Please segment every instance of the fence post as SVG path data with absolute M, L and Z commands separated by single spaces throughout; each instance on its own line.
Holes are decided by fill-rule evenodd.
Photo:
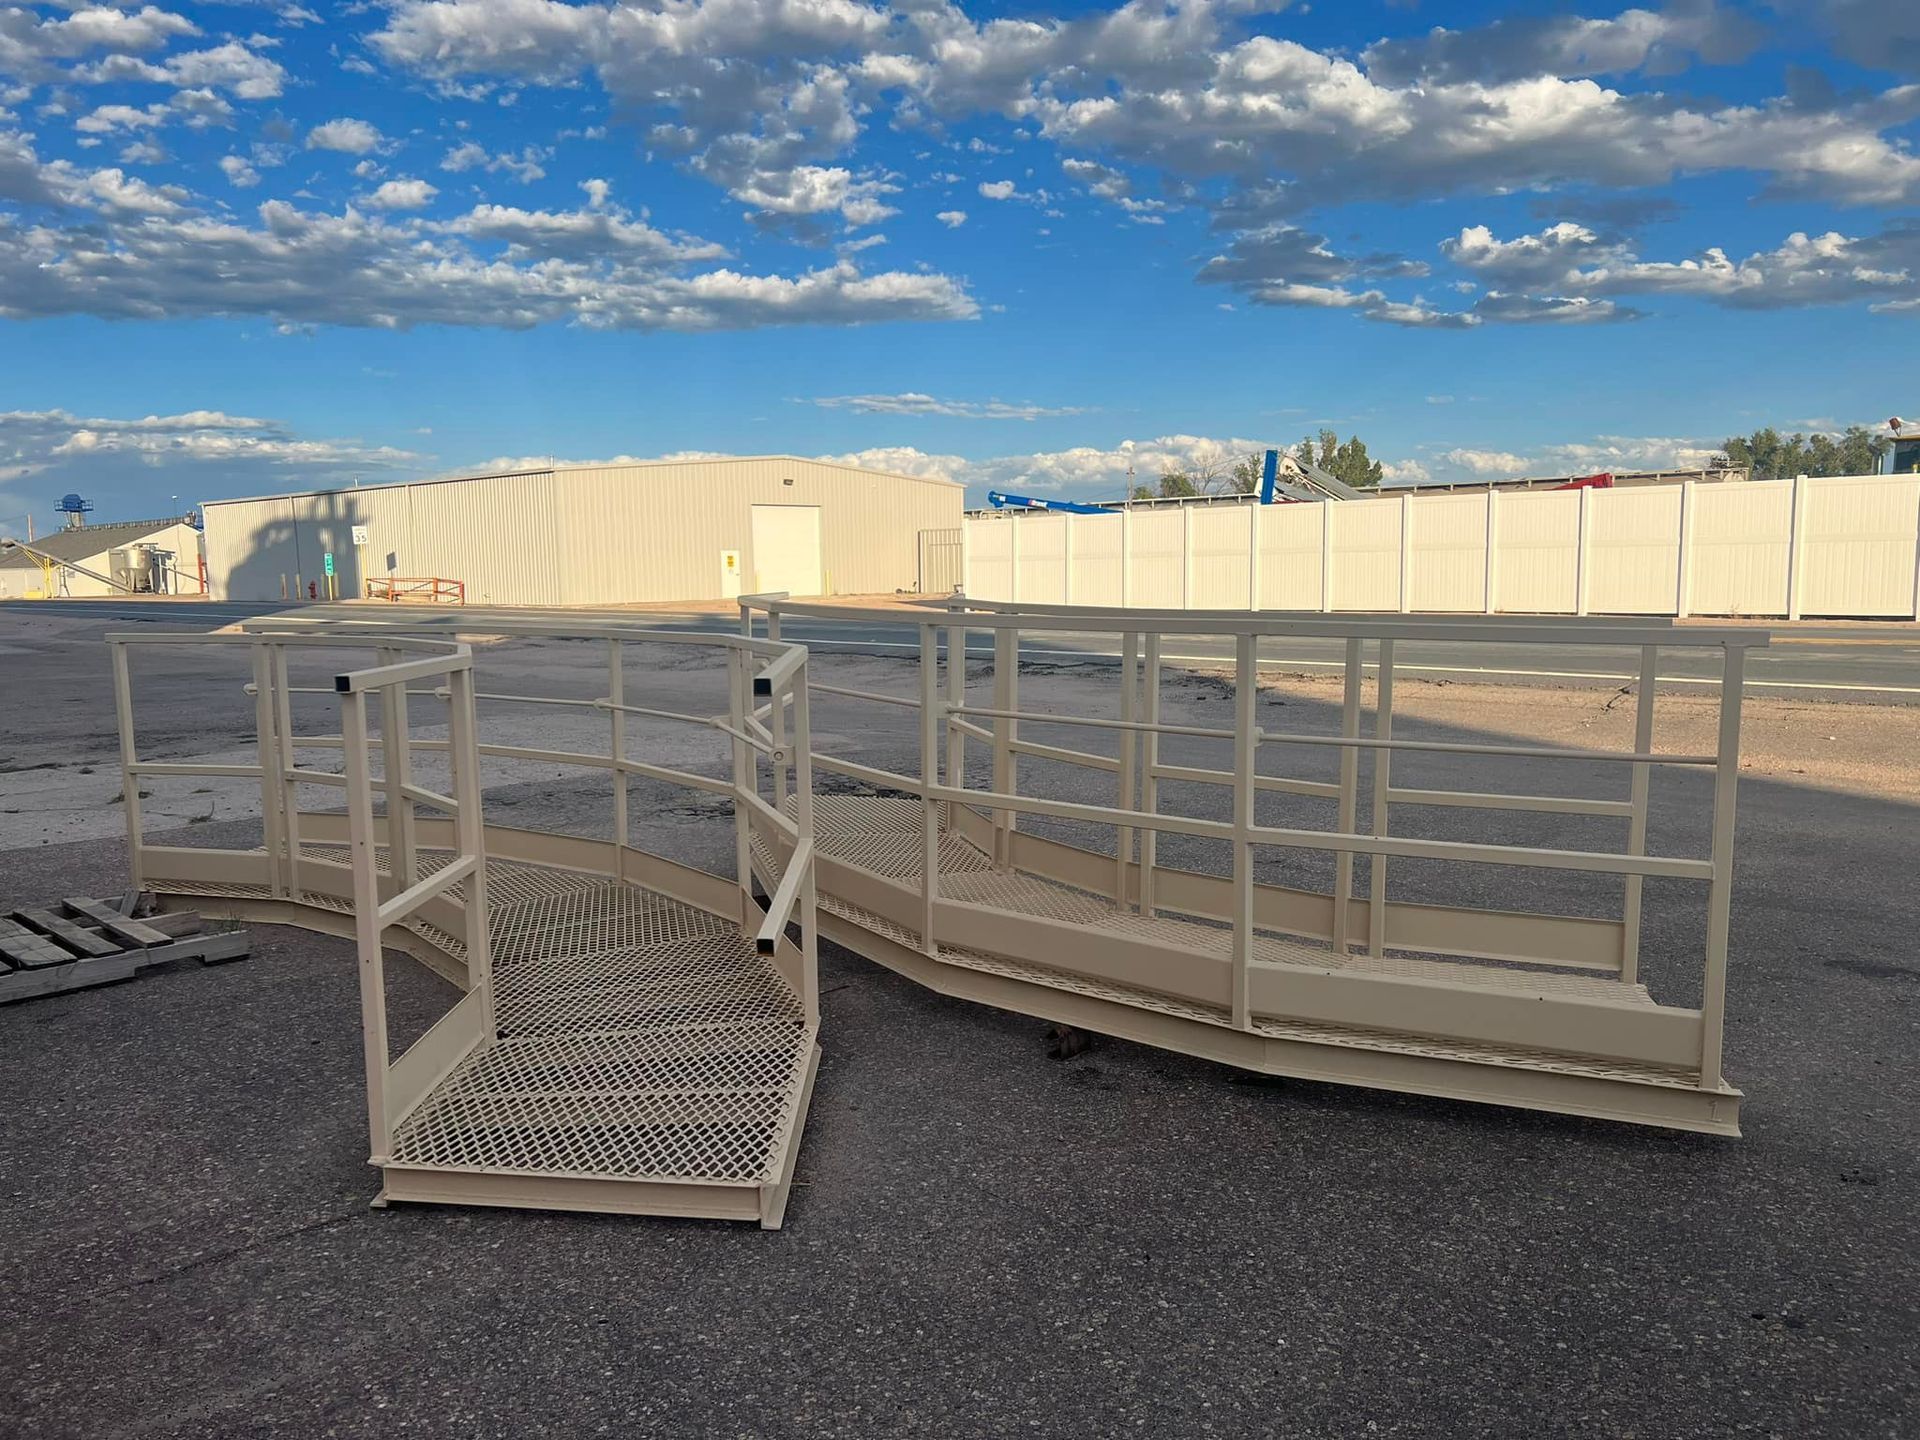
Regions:
M 1133 604 L 1131 579 L 1132 565 L 1132 546 L 1133 513 L 1130 506 L 1121 510 L 1120 580 L 1121 602 L 1123 607 Z
M 1020 543 L 1021 523 L 1017 517 L 1009 517 L 1006 523 L 1012 526 L 1009 537 L 1009 593 L 1008 598 L 1011 603 L 1018 603 L 1020 599 Z
M 1395 643 L 1391 638 L 1378 641 L 1378 666 L 1374 734 L 1376 740 L 1386 742 L 1392 739 Z M 1374 956 L 1383 956 L 1386 942 L 1386 896 L 1387 856 L 1375 853 L 1369 859 L 1370 902 L 1369 949 Z M 1372 782 L 1372 835 L 1384 838 L 1389 832 L 1389 797 L 1392 753 L 1389 745 L 1383 744 L 1374 750 Z
M 1589 612 L 1590 558 L 1590 516 L 1593 491 L 1589 488 L 1582 488 L 1577 493 L 1578 497 L 1575 584 L 1576 588 L 1575 613 L 1579 616 L 1586 616 Z
M 923 819 L 921 950 L 932 958 L 939 956 L 935 932 L 935 912 L 938 889 L 940 837 L 939 814 L 934 791 L 939 782 L 939 729 L 941 717 L 938 677 L 938 631 L 933 624 L 920 625 L 920 773 Z
M 1258 612 L 1261 608 L 1261 574 L 1262 528 L 1264 505 L 1256 502 L 1249 506 L 1248 607 L 1251 612 Z
M 1074 534 L 1078 521 L 1072 514 L 1063 516 L 1062 550 L 1063 564 L 1062 586 L 1063 604 L 1074 604 Z
M 1235 905 L 1231 968 L 1231 1001 L 1234 1027 L 1243 1030 L 1251 1029 L 1250 968 L 1253 937 L 1253 841 L 1255 780 L 1258 733 L 1256 722 L 1257 685 L 1256 638 L 1251 632 L 1236 636 L 1236 666 L 1233 817 L 1234 831 L 1233 876 Z
M 1727 646 L 1722 677 L 1714 792 L 1712 846 L 1713 875 L 1710 884 L 1707 942 L 1702 997 L 1702 1051 L 1700 1088 L 1714 1089 L 1720 1086 L 1730 919 L 1735 808 L 1745 647 Z
M 1788 560 L 1787 619 L 1795 621 L 1801 619 L 1805 570 L 1806 520 L 1811 488 L 1808 476 L 1798 475 L 1792 481 L 1790 530 Z
M 1346 649 L 1342 721 L 1342 736 L 1350 740 L 1359 738 L 1360 730 L 1362 663 L 1362 640 L 1358 636 L 1347 640 Z M 1331 938 L 1336 953 L 1348 954 L 1349 903 L 1352 891 L 1353 855 L 1352 850 L 1340 850 L 1337 855 Z M 1341 746 L 1338 815 L 1338 825 L 1343 834 L 1353 834 L 1357 821 L 1357 793 L 1358 755 L 1356 746 Z
M 1400 613 L 1411 613 L 1411 603 L 1413 497 L 1409 494 L 1400 496 L 1399 608 Z
M 1332 526 L 1331 522 L 1332 502 L 1323 500 L 1319 504 L 1322 526 L 1321 546 L 1320 609 L 1323 613 L 1331 613 L 1333 588 L 1332 580 L 1333 562 Z
M 1193 600 L 1195 587 L 1194 582 L 1193 506 L 1184 505 L 1179 508 L 1182 519 L 1181 554 L 1181 582 L 1182 608 L 1190 610 L 1194 607 Z
M 1637 983 L 1642 907 L 1643 875 L 1633 874 L 1626 877 L 1623 919 L 1623 943 L 1620 979 L 1627 984 Z M 1634 750 L 1641 754 L 1651 753 L 1653 730 L 1658 651 L 1656 646 L 1643 646 L 1635 719 Z M 1627 853 L 1634 856 L 1645 856 L 1648 819 L 1650 765 L 1638 761 L 1631 766 L 1629 802 L 1631 806 Z
M 1483 578 L 1485 594 L 1484 610 L 1486 614 L 1496 613 L 1498 597 L 1498 574 L 1499 544 L 1498 510 L 1499 492 L 1489 488 L 1486 499 Z
M 1693 582 L 1696 493 L 1694 480 L 1682 481 L 1676 595 L 1676 618 L 1686 618 L 1692 614 L 1692 586 Z

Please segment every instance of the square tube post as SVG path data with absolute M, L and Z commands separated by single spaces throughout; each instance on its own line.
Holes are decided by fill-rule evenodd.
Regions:
M 809 690 L 807 664 L 803 661 L 794 674 L 792 683 L 794 730 L 795 816 L 802 840 L 814 836 L 813 787 Z M 817 863 L 810 859 L 801 892 L 803 969 L 802 974 L 803 1003 L 808 1024 L 818 1025 L 820 1017 L 818 970 Z
M 256 732 L 264 847 L 267 853 L 270 892 L 275 898 L 286 898 L 290 893 L 283 808 L 282 764 L 276 739 L 276 712 L 273 669 L 267 643 L 263 641 L 252 644 Z
M 1627 984 L 1637 983 L 1644 877 L 1636 874 L 1626 877 L 1625 886 L 1620 980 Z M 1635 753 L 1652 753 L 1658 653 L 1657 646 L 1643 646 L 1636 710 L 1634 746 Z M 1646 853 L 1651 765 L 1638 761 L 1631 766 L 1629 802 L 1631 809 L 1626 853 L 1640 857 Z
M 1392 737 L 1395 642 L 1389 638 L 1378 641 L 1378 667 L 1374 733 L 1376 740 L 1389 743 Z M 1369 890 L 1370 898 L 1369 947 L 1371 955 L 1382 956 L 1385 948 L 1387 856 L 1376 853 L 1369 858 Z M 1384 838 L 1389 832 L 1389 799 L 1392 751 L 1388 743 L 1373 750 L 1372 783 L 1372 835 Z
M 1141 721 L 1150 727 L 1157 726 L 1160 715 L 1160 690 L 1162 637 L 1157 631 L 1145 635 L 1142 682 L 1143 698 Z M 1154 880 L 1158 830 L 1146 826 L 1139 836 L 1139 913 L 1150 918 L 1155 915 Z M 1144 733 L 1141 786 L 1141 810 L 1149 815 L 1157 813 L 1159 740 L 1158 729 L 1149 728 Z
M 379 919 L 379 879 L 375 854 L 365 693 L 356 691 L 342 697 L 342 731 L 346 750 L 345 779 L 355 903 L 355 930 L 361 998 L 364 1065 L 367 1085 L 370 1162 L 383 1166 L 391 1157 L 391 1131 L 384 1092 L 389 1064 L 381 925 Z
M 287 856 L 287 878 L 290 895 L 297 900 L 306 894 L 299 874 L 302 860 L 298 802 L 298 783 L 291 773 L 298 768 L 291 712 L 291 691 L 285 644 L 273 644 L 269 646 L 272 658 L 271 671 L 274 683 L 274 713 L 279 766 L 278 776 Z
M 933 792 L 939 784 L 939 734 L 942 717 L 938 676 L 938 629 L 933 624 L 920 625 L 920 775 L 923 818 L 921 950 L 929 956 L 938 957 L 934 920 L 938 889 L 940 837 L 940 812 Z
M 1137 698 L 1139 635 L 1128 631 L 1123 637 L 1120 665 L 1119 719 L 1130 725 L 1137 721 Z M 1135 809 L 1137 786 L 1137 730 L 1128 729 L 1120 731 L 1116 806 L 1123 811 Z M 1129 824 L 1117 828 L 1115 877 L 1113 899 L 1116 907 L 1123 910 L 1129 908 L 1129 872 L 1134 852 L 1135 830 Z
M 135 736 L 129 659 L 126 644 L 114 640 L 111 650 L 116 716 L 123 773 L 123 807 L 128 835 L 128 852 L 131 883 L 135 889 L 144 888 L 144 867 L 137 750 Z
M 1256 726 L 1257 678 L 1256 639 L 1251 633 L 1236 636 L 1233 837 L 1234 909 L 1231 972 L 1231 1004 L 1235 1029 L 1251 1029 L 1250 970 L 1253 939 L 1253 844 L 1250 833 L 1254 823 L 1255 780 L 1258 733 Z
M 995 630 L 994 708 L 1006 712 L 1016 710 L 1018 701 L 1018 631 L 1009 625 Z M 1000 794 L 1017 794 L 1017 758 L 1011 748 L 1018 735 L 1018 722 L 1003 715 L 996 718 L 994 724 L 995 747 L 993 789 Z M 1012 836 L 1019 826 L 1017 812 L 998 807 L 994 812 L 995 835 L 994 862 L 1002 871 L 1012 866 Z
M 758 923 L 758 908 L 752 896 L 753 877 L 748 807 L 741 797 L 754 788 L 756 772 L 750 757 L 750 749 L 745 739 L 747 719 L 753 709 L 749 659 L 745 652 L 730 647 L 727 652 L 730 699 L 733 799 L 736 873 L 740 901 L 739 917 L 743 928 L 750 929 Z
M 624 851 L 630 842 L 629 805 L 629 777 L 624 767 L 626 756 L 626 736 L 625 715 L 626 691 L 624 672 L 623 641 L 611 637 L 608 641 L 608 690 L 610 703 L 610 751 L 613 762 L 613 816 L 616 846 L 615 860 L 618 878 L 624 879 L 625 863 Z
M 473 870 L 462 883 L 467 953 L 468 990 L 480 990 L 483 1016 L 483 1047 L 492 1045 L 495 1035 L 490 913 L 488 901 L 482 789 L 479 768 L 474 677 L 470 662 L 449 674 L 449 760 L 452 796 L 456 805 L 455 822 L 457 858 L 471 857 L 475 862 Z
M 1342 723 L 1342 736 L 1350 740 L 1359 738 L 1361 713 L 1362 657 L 1363 639 L 1354 636 L 1346 642 Z M 1348 954 L 1349 905 L 1353 886 L 1353 851 L 1343 850 L 1336 854 L 1331 935 L 1335 952 Z M 1338 827 L 1344 833 L 1353 834 L 1357 821 L 1358 752 L 1355 746 L 1341 746 L 1339 775 Z
M 787 760 L 779 758 L 787 753 L 786 738 L 787 729 L 786 696 L 776 694 L 770 697 L 771 705 L 769 729 L 777 755 L 770 761 L 774 806 L 779 809 L 784 806 L 788 793 Z M 780 640 L 780 615 L 776 612 L 769 612 L 767 619 L 767 639 L 776 642 Z
M 946 692 L 948 704 L 946 773 L 948 786 L 958 789 L 966 788 L 966 746 L 967 736 L 951 714 L 951 709 L 964 708 L 966 701 L 967 631 L 964 626 L 954 625 L 947 629 L 947 653 Z M 953 806 L 950 802 L 948 817 L 949 826 L 956 825 Z
M 1740 645 L 1726 647 L 1722 678 L 1714 791 L 1711 859 L 1714 871 L 1710 882 L 1707 939 L 1702 998 L 1702 1050 L 1700 1088 L 1717 1089 L 1722 1081 L 1722 1055 L 1729 940 L 1739 736 L 1743 691 L 1745 649 Z
M 394 895 L 412 886 L 419 877 L 417 865 L 414 804 L 405 791 L 412 785 L 407 688 L 405 683 L 380 686 L 382 742 L 389 864 Z M 381 664 L 395 664 L 401 659 L 401 652 L 386 650 L 379 653 Z

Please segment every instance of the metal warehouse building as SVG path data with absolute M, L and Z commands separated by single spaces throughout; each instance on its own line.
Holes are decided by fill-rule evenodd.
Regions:
M 197 596 L 200 592 L 201 534 L 186 516 L 159 519 L 75 525 L 29 541 L 33 549 L 57 562 L 49 567 L 19 548 L 0 553 L 0 598 L 100 597 L 127 590 Z
M 917 587 L 922 532 L 959 532 L 963 489 L 959 484 L 786 455 L 584 466 L 212 502 L 204 506 L 207 566 L 214 599 L 246 601 L 325 593 L 329 555 L 340 598 L 365 595 L 370 581 L 436 578 L 461 583 L 468 604 L 562 606 L 723 598 L 778 589 L 798 595 L 880 593 Z

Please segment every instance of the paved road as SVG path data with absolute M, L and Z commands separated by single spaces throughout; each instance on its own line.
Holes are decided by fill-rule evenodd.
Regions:
M 1804 698 L 1920 705 L 1920 626 L 1891 622 L 1776 628 L 1770 646 L 1750 652 L 1748 683 L 1761 693 L 1794 694 Z M 1404 673 L 1463 679 L 1476 676 L 1514 683 L 1611 685 L 1631 679 L 1638 671 L 1638 656 L 1629 648 L 1550 646 L 1517 642 L 1498 645 L 1408 641 L 1401 646 L 1398 668 Z M 352 605 L 275 607 L 270 605 L 103 601 L 31 602 L 36 612 L 163 624 L 220 626 L 259 615 L 285 613 L 310 618 L 338 616 L 387 618 L 393 612 Z M 869 653 L 909 652 L 918 648 L 913 623 L 790 622 L 782 633 L 825 651 L 844 649 Z M 1338 668 L 1342 646 L 1340 640 L 1275 638 L 1262 645 L 1262 664 L 1306 671 Z M 470 608 L 458 611 L 408 612 L 409 621 L 425 626 L 470 626 L 487 620 L 580 618 L 584 612 Z M 1024 643 L 1023 654 L 1035 659 L 1107 657 L 1116 653 L 1108 636 L 1055 635 Z M 1662 654 L 1661 680 L 1676 687 L 1713 685 L 1719 672 L 1712 652 L 1674 650 Z M 621 611 L 618 617 L 631 623 L 715 633 L 734 628 L 730 616 L 699 612 Z M 1168 658 L 1226 662 L 1231 649 L 1222 643 L 1198 638 L 1168 645 Z

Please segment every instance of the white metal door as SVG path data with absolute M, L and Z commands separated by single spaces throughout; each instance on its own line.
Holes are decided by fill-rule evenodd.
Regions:
M 783 591 L 793 595 L 819 595 L 825 591 L 821 553 L 820 509 L 811 506 L 753 505 L 751 519 L 752 554 L 755 593 Z

